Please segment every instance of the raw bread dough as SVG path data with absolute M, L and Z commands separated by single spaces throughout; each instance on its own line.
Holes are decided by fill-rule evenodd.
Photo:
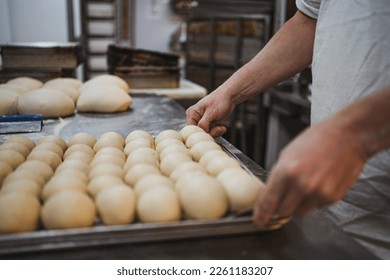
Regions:
M 154 139 L 151 134 L 143 130 L 135 130 L 131 132 L 126 136 L 125 142 L 127 145 L 130 141 L 141 138 L 146 138 L 150 140 L 152 142 L 154 142 Z
M 76 144 L 84 144 L 90 146 L 92 149 L 97 140 L 95 137 L 90 134 L 82 132 L 80 133 L 74 134 L 69 140 L 67 143 L 67 147 L 69 147 Z
M 82 181 L 86 184 L 88 183 L 89 179 L 86 173 L 85 173 L 81 170 L 75 168 L 77 167 L 71 167 L 67 168 L 63 168 L 59 170 L 58 170 L 59 168 L 58 167 L 53 177 L 52 178 L 55 176 L 56 177 L 69 177 L 76 178 Z
M 153 144 L 149 139 L 143 138 L 139 138 L 141 139 L 136 139 L 132 141 L 125 145 L 124 152 L 126 156 L 130 155 L 132 152 L 140 148 L 153 148 Z
M 194 125 L 188 125 L 184 127 L 179 132 L 182 137 L 182 138 L 185 142 L 191 134 L 198 132 L 204 132 L 204 130 L 198 126 Z
M 67 145 L 65 141 L 59 136 L 55 135 L 49 135 L 44 137 L 39 140 L 38 144 L 50 142 L 48 143 L 54 143 L 60 146 L 63 150 L 64 152 L 67 148 Z
M 185 154 L 189 156 L 190 157 L 192 157 L 189 150 L 187 149 L 185 145 L 179 145 L 173 144 L 175 145 L 171 145 L 164 148 L 159 155 L 160 159 L 162 159 L 166 156 L 173 153 L 180 152 Z
M 185 162 L 178 165 L 170 175 L 170 177 L 173 181 L 177 181 L 181 176 L 189 172 L 198 170 L 203 172 L 206 173 L 206 169 L 198 163 L 196 162 L 191 161 L 189 162 Z
M 93 159 L 94 158 L 90 155 L 84 152 L 80 151 L 75 151 L 67 155 L 66 159 L 64 159 L 64 161 L 73 160 L 78 160 L 82 161 L 88 165 Z
M 4 88 L 0 88 L 0 101 L 1 99 L 0 108 L 0 115 L 16 115 L 18 112 L 17 107 L 19 94 L 9 89 Z
M 3 182 L 8 175 L 13 171 L 12 167 L 8 164 L 6 162 L 0 161 L 0 187 L 2 186 Z
M 19 96 L 29 91 L 29 89 L 22 85 L 16 84 L 1 84 L 0 87 L 0 89 L 5 89 L 10 90 L 17 93 Z
M 48 143 L 41 143 L 37 145 L 36 146 L 32 151 L 42 150 L 45 151 L 50 151 L 55 153 L 62 158 L 64 154 L 64 152 L 60 146 L 58 144 L 52 143 L 46 142 Z
M 179 132 L 178 132 L 174 130 L 164 130 L 157 135 L 155 139 L 155 143 L 156 145 L 162 141 L 166 139 L 177 139 L 183 142 L 182 137 Z
M 195 144 L 205 141 L 208 141 L 215 142 L 214 138 L 212 136 L 205 132 L 196 132 L 192 134 L 187 138 L 186 143 L 185 143 L 188 148 L 192 148 Z
M 146 191 L 138 198 L 137 207 L 137 214 L 139 218 L 142 222 L 164 222 L 175 221 L 179 220 L 181 215 L 179 199 L 175 190 L 171 188 L 159 186 L 150 189 Z
M 99 193 L 95 199 L 99 215 L 103 223 L 109 225 L 119 225 L 131 223 L 134 220 L 136 203 L 136 197 L 133 190 L 129 187 L 125 185 L 116 185 L 114 186 L 103 190 Z
M 22 192 L 27 193 L 33 195 L 38 198 L 40 197 L 41 191 L 41 187 L 38 183 L 31 179 L 16 178 L 16 179 L 8 181 L 8 182 L 2 185 L 0 195 L 3 193 L 14 192 Z
M 99 192 L 105 189 L 116 185 L 120 185 L 124 183 L 121 179 L 115 176 L 105 175 L 104 175 L 91 179 L 87 187 L 88 192 L 91 196 L 96 197 Z
M 128 170 L 133 166 L 139 164 L 146 164 L 151 165 L 157 168 L 159 168 L 159 162 L 154 155 L 150 154 L 145 154 L 132 152 L 134 153 L 130 154 L 126 161 L 126 163 L 124 167 L 124 170 Z
M 95 157 L 100 155 L 103 154 L 110 154 L 123 159 L 125 162 L 126 158 L 125 154 L 121 150 L 111 147 L 105 147 L 96 152 L 96 153 Z
M 127 92 L 120 88 L 116 86 L 108 85 L 94 85 L 96 86 L 91 86 L 81 92 L 81 94 L 77 102 L 77 110 L 81 112 L 101 112 L 108 113 L 126 111 L 132 103 L 132 99 Z
M 179 165 L 185 162 L 192 162 L 192 158 L 187 155 L 183 153 L 177 152 L 179 153 L 173 153 L 168 155 L 161 160 L 160 164 L 160 168 L 161 172 L 167 176 L 170 176 L 174 169 Z
M 181 146 L 185 147 L 184 143 L 180 140 L 175 138 L 167 138 L 165 139 L 160 141 L 156 146 L 156 150 L 159 154 L 165 149 L 171 146 L 178 145 L 176 146 Z
M 146 147 L 142 147 L 133 151 L 131 156 L 140 154 L 148 156 L 152 156 L 157 160 L 159 160 L 159 156 L 157 152 L 157 151 L 152 148 Z
M 14 233 L 21 232 L 34 231 L 38 226 L 39 220 L 40 204 L 38 199 L 33 195 L 23 192 L 8 192 L 0 195 L 0 233 Z
M 87 191 L 87 187 L 86 183 L 82 180 L 76 177 L 67 177 L 63 174 L 64 175 L 58 175 L 56 174 L 51 178 L 43 188 L 41 197 L 45 201 L 57 193 L 61 192 L 62 191 L 72 190 L 82 192 L 86 193 L 85 192 Z
M 247 209 L 253 207 L 259 191 L 266 186 L 264 184 L 262 181 L 246 172 L 246 171 L 240 168 L 233 167 L 224 170 L 217 176 L 217 180 L 221 182 L 227 194 L 231 211 L 238 211 Z
M 75 144 L 71 146 L 65 151 L 63 158 L 66 159 L 73 153 L 78 152 L 82 152 L 88 155 L 93 158 L 95 154 L 95 152 L 89 145 L 83 144 Z
M 199 158 L 199 162 L 202 166 L 206 167 L 209 162 L 213 159 L 218 156 L 228 156 L 228 154 L 222 150 L 218 149 L 213 149 L 209 151 L 208 151 L 202 155 L 200 159 Z
M 111 132 L 106 132 L 101 135 L 100 134 L 100 138 L 104 138 L 106 137 L 116 139 L 116 141 L 118 141 L 122 146 L 122 148 L 125 144 L 125 140 L 122 136 L 122 135 L 117 132 L 115 132 L 109 131 Z
M 55 152 L 42 150 L 36 150 L 34 149 L 29 155 L 27 158 L 27 160 L 38 160 L 43 162 L 47 164 L 51 167 L 53 171 L 62 163 L 62 158 L 57 154 Z
M 222 150 L 222 149 L 216 142 L 208 141 L 203 141 L 194 145 L 190 150 L 190 152 L 194 160 L 199 161 L 200 158 L 207 152 L 211 150 Z
M 31 151 L 35 146 L 35 142 L 32 140 L 26 137 L 20 136 L 14 136 L 12 137 L 7 139 L 4 143 L 6 143 L 15 142 L 20 143 L 24 145 Z
M 176 187 L 178 191 L 181 204 L 185 213 L 189 218 L 198 219 L 216 219 L 222 217 L 226 212 L 228 208 L 228 201 L 227 196 L 221 183 L 215 178 L 211 176 L 203 174 L 198 171 L 194 171 L 195 173 L 191 172 L 184 176 L 180 177 L 176 183 Z
M 25 161 L 25 157 L 21 154 L 18 152 L 14 150 L 7 150 L 3 149 L 5 150 L 0 150 L 0 161 L 2 161 L 6 163 L 11 166 L 14 170 L 21 164 Z
M 18 168 L 18 169 L 11 173 L 4 179 L 3 184 L 3 185 L 14 180 L 23 179 L 27 179 L 32 180 L 38 184 L 41 188 L 45 183 L 45 180 L 43 176 L 37 173 L 36 171 L 28 169 L 23 169 Z
M 18 85 L 23 87 L 28 91 L 37 89 L 41 87 L 42 87 L 43 83 L 37 79 L 25 76 L 21 76 L 23 77 L 18 77 L 10 80 L 6 83 L 9 85 Z
M 89 170 L 89 163 L 86 161 L 82 159 L 78 158 L 69 158 L 73 156 L 71 155 L 76 155 L 80 154 L 84 156 L 86 155 L 81 152 L 75 152 L 74 154 L 70 155 L 68 159 L 64 160 L 62 164 L 56 169 L 56 173 L 61 171 L 64 170 L 71 169 L 75 169 L 79 170 L 84 173 L 87 174 Z
M 125 182 L 130 186 L 135 186 L 136 184 L 141 178 L 150 174 L 161 174 L 161 172 L 155 167 L 150 165 L 144 164 L 137 164 L 132 167 L 126 172 L 125 177 Z
M 80 91 L 84 91 L 92 86 L 98 85 L 96 86 L 109 85 L 116 86 L 120 88 L 126 92 L 129 92 L 129 86 L 125 80 L 117 76 L 108 74 L 104 74 L 95 77 L 87 81 L 80 87 Z
M 99 138 L 95 144 L 93 148 L 95 152 L 97 152 L 101 149 L 106 147 L 110 147 L 118 149 L 120 151 L 124 150 L 123 149 L 123 145 L 117 140 L 113 138 L 107 137 L 103 137 L 105 138 Z
M 89 178 L 92 179 L 100 176 L 107 175 L 115 176 L 121 179 L 123 179 L 124 175 L 124 170 L 120 167 L 114 164 L 107 163 L 103 163 L 99 165 L 91 169 L 91 170 L 89 173 Z
M 51 178 L 54 173 L 52 168 L 46 163 L 42 161 L 36 160 L 27 160 L 18 167 L 16 171 L 22 170 L 26 169 L 34 172 L 37 174 L 41 175 L 44 180 L 47 181 Z
M 46 86 L 53 86 L 51 85 L 58 86 L 63 86 L 72 87 L 76 89 L 78 89 L 81 87 L 82 83 L 80 80 L 73 78 L 65 77 L 67 78 L 58 78 L 52 79 L 48 81 L 43 85 Z
M 30 152 L 30 150 L 24 145 L 20 143 L 16 142 L 10 142 L 8 143 L 4 143 L 0 145 L 0 150 L 13 150 L 18 152 L 24 156 L 26 158 Z
M 75 102 L 78 100 L 80 93 L 77 89 L 71 86 L 69 86 L 58 84 L 52 84 L 46 85 L 45 83 L 44 88 L 52 88 L 60 91 L 64 93 L 68 96 Z
M 174 188 L 174 183 L 167 177 L 163 175 L 159 174 L 151 174 L 143 177 L 138 181 L 134 187 L 134 190 L 138 198 L 139 197 L 140 197 L 143 193 L 151 188 L 157 187 L 160 186 L 165 186 L 170 188 Z
M 105 154 L 99 154 L 101 155 L 96 155 L 93 159 L 90 164 L 90 168 L 93 168 L 99 165 L 104 164 L 113 164 L 123 168 L 125 164 L 125 162 L 122 158 L 118 157 L 113 156 L 115 155 Z
M 18 100 L 18 110 L 19 114 L 41 114 L 45 117 L 50 118 L 63 117 L 68 116 L 74 114 L 75 105 L 72 99 L 67 95 L 61 91 L 56 89 L 48 88 L 40 88 L 26 93 L 20 96 Z
M 234 159 L 226 155 L 222 156 L 218 156 L 213 159 L 208 163 L 206 168 L 208 172 L 209 173 L 214 176 L 216 176 L 221 172 L 226 169 L 230 167 L 235 167 L 239 168 L 240 164 Z
M 48 229 L 60 229 L 73 228 L 88 227 L 92 226 L 95 220 L 96 212 L 95 204 L 87 194 L 78 191 L 66 190 L 68 191 L 63 191 L 56 194 L 46 201 L 42 208 L 41 215 L 41 219 L 45 228 Z

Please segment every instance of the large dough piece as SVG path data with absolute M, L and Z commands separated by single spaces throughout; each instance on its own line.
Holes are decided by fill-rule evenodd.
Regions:
M 122 89 L 117 86 L 109 85 L 92 85 L 82 91 L 80 96 L 77 102 L 77 107 L 78 111 L 83 112 L 118 112 L 127 110 L 132 103 L 132 99 L 131 98 L 126 91 Z
M 17 103 L 19 95 L 19 94 L 9 89 L 5 88 L 0 88 L 0 101 L 1 99 L 0 106 L 0 115 L 12 115 L 17 114 Z
M 62 117 L 72 115 L 74 112 L 75 106 L 73 100 L 69 96 L 62 92 L 56 89 L 48 88 L 42 88 L 25 93 L 19 97 L 18 102 L 18 112 L 21 114 L 41 114 L 45 117 Z

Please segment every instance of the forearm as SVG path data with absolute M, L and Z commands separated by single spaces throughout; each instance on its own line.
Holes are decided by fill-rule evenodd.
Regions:
M 256 94 L 261 92 L 274 85 L 298 73 L 310 65 L 312 60 L 313 48 L 316 24 L 316 20 L 308 17 L 300 12 L 297 12 L 271 39 L 263 49 L 249 62 L 241 68 L 234 74 L 223 84 L 216 91 L 227 95 L 236 105 Z

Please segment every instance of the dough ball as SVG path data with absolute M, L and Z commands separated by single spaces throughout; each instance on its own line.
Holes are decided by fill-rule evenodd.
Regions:
M 87 89 L 91 86 L 100 86 L 109 85 L 116 86 L 120 88 L 126 92 L 129 92 L 129 86 L 125 80 L 117 76 L 108 74 L 104 74 L 95 77 L 87 81 L 81 86 L 80 91 L 83 91 Z
M 99 138 L 95 144 L 93 148 L 96 151 L 94 152 L 98 152 L 101 149 L 106 147 L 110 147 L 118 149 L 120 151 L 124 150 L 122 144 L 115 139 L 107 137 L 104 138 Z
M 124 167 L 124 170 L 128 170 L 135 165 L 140 164 L 146 164 L 151 165 L 157 168 L 159 168 L 159 162 L 154 155 L 150 154 L 135 153 L 137 154 L 131 153 L 133 154 L 130 154 L 126 161 L 126 163 Z
M 95 205 L 91 198 L 86 194 L 78 191 L 66 190 L 68 191 L 63 191 L 56 194 L 46 201 L 42 208 L 41 215 L 41 219 L 45 228 L 48 229 L 61 229 L 74 228 L 89 227 L 94 224 L 96 213 Z
M 166 156 L 173 153 L 180 152 L 185 154 L 189 156 L 190 157 L 192 157 L 189 150 L 184 146 L 186 145 L 177 145 L 176 144 L 168 146 L 161 151 L 160 155 L 159 155 L 162 160 L 165 156 Z
M 205 173 L 206 173 L 206 169 L 198 163 L 197 162 L 189 161 L 190 162 L 185 162 L 175 167 L 174 171 L 170 174 L 170 178 L 174 181 L 177 181 L 182 175 L 192 171 L 196 171 L 197 170 L 202 171 Z
M 247 209 L 253 207 L 257 196 L 260 189 L 264 188 L 265 186 L 263 182 L 254 176 L 251 175 L 244 170 L 240 168 L 231 167 L 233 168 L 228 168 L 223 171 L 218 175 L 217 180 L 221 182 L 224 188 L 229 200 L 230 210 L 234 211 L 238 211 Z
M 116 176 L 104 175 L 91 179 L 87 187 L 88 192 L 91 196 L 96 197 L 99 192 L 107 188 L 117 185 L 121 185 L 123 184 L 123 180 Z
M 1 189 L 1 193 L 16 192 L 22 192 L 30 194 L 38 198 L 40 197 L 41 190 L 41 186 L 36 182 L 34 180 L 30 179 L 16 178 L 18 179 L 11 180 L 4 184 Z
M 34 149 L 29 155 L 27 158 L 27 160 L 38 160 L 43 162 L 47 164 L 51 167 L 53 171 L 62 163 L 62 159 L 59 155 L 54 152 L 42 150 L 36 150 Z
M 117 157 L 122 158 L 125 162 L 126 158 L 125 154 L 121 150 L 111 147 L 105 147 L 96 152 L 96 153 L 95 157 L 100 155 L 103 154 L 108 154 L 113 155 Z
M 131 156 L 141 154 L 147 156 L 151 156 L 155 158 L 157 160 L 159 160 L 159 156 L 157 152 L 157 151 L 152 148 L 146 147 L 142 147 L 137 149 L 132 152 Z
M 74 78 L 66 77 L 64 78 L 58 78 L 52 79 L 48 81 L 43 85 L 46 86 L 58 86 L 71 87 L 78 90 L 81 87 L 82 83 L 80 80 Z
M 189 156 L 183 153 L 177 152 L 179 153 L 173 153 L 168 155 L 161 160 L 160 167 L 161 172 L 167 176 L 171 176 L 170 175 L 176 167 L 177 166 L 185 162 L 190 162 L 193 160 Z
M 164 130 L 157 135 L 155 139 L 155 143 L 156 145 L 162 141 L 166 139 L 177 139 L 182 142 L 182 137 L 179 132 L 178 132 L 174 130 Z
M 151 174 L 143 177 L 135 184 L 134 188 L 135 194 L 136 192 L 137 197 L 140 197 L 143 193 L 151 188 L 162 186 L 165 186 L 170 188 L 174 188 L 174 183 L 167 177 L 163 175 L 159 174 Z
M 129 155 L 136 150 L 142 148 L 153 148 L 154 146 L 153 142 L 150 142 L 150 140 L 145 138 L 139 138 L 141 139 L 136 139 L 130 142 L 125 146 L 124 151 L 125 155 Z
M 68 148 L 76 144 L 82 144 L 90 146 L 92 149 L 97 140 L 95 137 L 87 133 L 82 132 L 80 133 L 74 134 L 69 140 L 67 143 L 67 146 Z
M 100 138 L 104 138 L 106 137 L 116 139 L 122 146 L 123 147 L 125 143 L 125 139 L 122 136 L 122 135 L 117 132 L 112 132 L 112 131 L 110 132 L 106 132 L 101 135 Z
M 200 158 L 207 152 L 211 150 L 222 150 L 222 149 L 216 142 L 208 141 L 203 141 L 194 145 L 190 150 L 190 152 L 194 160 L 199 161 Z
M 159 154 L 165 149 L 171 146 L 177 145 L 175 146 L 181 146 L 185 147 L 184 143 L 181 141 L 175 138 L 166 138 L 168 139 L 161 140 L 156 146 L 156 150 Z
M 39 140 L 38 144 L 45 143 L 54 143 L 60 146 L 64 152 L 67 148 L 67 145 L 65 141 L 59 136 L 55 135 L 49 135 L 44 137 Z
M 35 146 L 35 142 L 32 140 L 26 137 L 20 136 L 14 136 L 12 137 L 7 139 L 4 143 L 6 143 L 15 142 L 20 143 L 24 145 L 31 151 Z
M 30 150 L 24 145 L 20 143 L 16 142 L 12 142 L 8 143 L 4 143 L 0 145 L 0 150 L 11 150 L 15 151 L 19 153 L 24 157 L 26 158 L 30 152 Z
M 37 79 L 25 76 L 20 77 L 14 78 L 8 81 L 7 84 L 12 85 L 19 85 L 23 87 L 27 90 L 34 90 L 39 88 L 42 87 L 43 83 Z
M 19 94 L 9 89 L 4 88 L 0 88 L 0 101 L 1 99 L 0 108 L 0 115 L 16 115 L 18 112 L 18 100 Z
M 95 200 L 99 215 L 103 223 L 109 225 L 119 225 L 131 223 L 134 220 L 136 203 L 136 198 L 133 190 L 129 187 L 125 185 L 118 185 L 102 190 L 97 196 Z
M 118 177 L 119 178 L 123 179 L 124 175 L 124 170 L 120 167 L 114 164 L 104 163 L 105 164 L 101 164 L 91 169 L 91 170 L 89 173 L 89 177 L 90 179 L 105 175 L 109 175 Z
M 18 100 L 18 112 L 21 114 L 41 114 L 47 118 L 52 118 L 69 116 L 74 114 L 75 105 L 72 99 L 67 95 L 61 91 L 56 89 L 48 88 L 40 88 L 26 93 L 20 96 Z
M 240 164 L 234 159 L 226 155 L 227 156 L 218 156 L 213 159 L 208 163 L 206 168 L 208 172 L 209 173 L 214 176 L 216 176 L 221 172 L 226 169 L 230 167 L 235 167 L 240 168 Z
M 11 174 L 13 170 L 11 166 L 5 162 L 0 161 L 0 187 L 2 186 L 3 182 L 8 175 Z
M 120 88 L 116 86 L 108 85 L 92 85 L 84 90 L 82 90 L 77 102 L 77 110 L 80 112 L 99 112 L 108 113 L 126 111 L 132 103 L 132 99 L 127 92 Z
M 197 132 L 206 132 L 203 129 L 198 126 L 194 125 L 188 125 L 184 127 L 179 132 L 182 137 L 183 140 L 186 141 L 187 141 L 188 137 L 193 134 Z
M 45 84 L 44 87 L 45 88 L 50 88 L 58 90 L 64 93 L 74 101 L 72 102 L 76 102 L 77 101 L 80 94 L 79 90 L 73 87 L 60 84 L 48 84 L 50 85 Z
M 63 175 L 54 175 L 43 188 L 42 193 L 42 199 L 45 201 L 51 197 L 55 194 L 62 191 L 74 190 L 75 191 L 84 192 L 84 194 L 87 190 L 87 186 L 86 183 L 82 180 L 76 177 L 67 177 Z
M 213 159 L 219 156 L 229 156 L 226 152 L 220 149 L 213 149 L 209 151 L 208 151 L 202 155 L 200 159 L 199 158 L 199 162 L 202 166 L 207 167 L 208 163 Z
M 188 148 L 192 148 L 195 144 L 205 141 L 208 141 L 215 142 L 214 138 L 212 136 L 205 132 L 196 132 L 192 134 L 187 138 L 186 143 L 185 143 Z
M 75 152 L 82 152 L 88 155 L 93 158 L 95 154 L 95 152 L 89 145 L 83 144 L 74 144 L 67 149 L 64 154 L 64 159 L 65 159 L 70 155 Z
M 176 187 L 178 191 L 181 204 L 185 213 L 189 218 L 196 219 L 216 219 L 222 217 L 226 212 L 228 208 L 228 201 L 227 196 L 221 183 L 215 178 L 209 175 L 205 175 L 198 171 L 194 171 L 196 172 L 191 174 L 197 176 L 182 176 L 176 183 Z
M 145 176 L 152 174 L 161 174 L 159 170 L 155 167 L 151 165 L 143 164 L 137 164 L 129 169 L 126 173 L 125 176 L 125 181 L 128 185 L 133 186 L 135 186 L 138 181 Z
M 27 160 L 18 167 L 16 171 L 24 170 L 25 169 L 32 171 L 39 175 L 46 181 L 51 178 L 54 173 L 52 168 L 46 163 L 42 161 L 38 160 Z
M 5 150 L 0 150 L 0 161 L 4 162 L 11 166 L 14 170 L 15 169 L 21 164 L 25 161 L 25 157 L 23 155 L 16 151 L 12 150 L 7 150 L 3 149 Z
M 90 155 L 84 152 L 80 151 L 74 151 L 66 156 L 66 160 L 65 158 L 64 161 L 75 160 L 77 160 L 82 161 L 88 165 L 93 159 L 94 158 Z
M 35 171 L 30 169 L 23 169 L 18 168 L 18 169 L 11 173 L 4 179 L 3 184 L 3 185 L 7 183 L 15 180 L 24 179 L 32 180 L 37 183 L 41 188 L 45 183 L 46 182 L 43 176 Z
M 149 139 L 152 142 L 154 142 L 154 139 L 151 134 L 145 131 L 141 130 L 135 130 L 131 132 L 126 136 L 125 143 L 127 144 L 131 141 L 136 139 L 143 138 Z
M 63 157 L 64 153 L 64 152 L 61 147 L 57 144 L 53 143 L 43 143 L 36 145 L 36 147 L 31 151 L 38 151 L 36 150 L 45 151 L 50 151 L 55 153 L 61 158 Z
M 138 198 L 137 207 L 137 212 L 139 219 L 143 222 L 163 222 L 176 221 L 180 219 L 181 214 L 180 209 L 180 205 L 178 197 L 176 192 L 171 188 L 163 187 L 162 186 L 158 187 L 152 188 L 145 192 Z
M 0 89 L 3 89 L 10 90 L 17 93 L 19 96 L 29 91 L 29 89 L 22 85 L 16 84 L 1 84 L 0 87 Z
M 8 192 L 0 195 L 0 233 L 12 233 L 34 231 L 38 226 L 39 220 L 40 204 L 38 199 L 34 196 L 30 194 L 23 192 Z
M 125 164 L 125 161 L 121 158 L 113 156 L 115 155 L 105 154 L 101 154 L 96 156 L 95 156 L 90 164 L 90 168 L 93 168 L 99 165 L 104 164 L 113 164 L 123 168 Z
M 85 172 L 75 167 L 70 167 L 68 168 L 63 168 L 59 170 L 57 169 L 53 177 L 60 177 L 64 178 L 69 177 L 75 178 L 85 183 L 86 184 L 88 183 L 89 179 Z

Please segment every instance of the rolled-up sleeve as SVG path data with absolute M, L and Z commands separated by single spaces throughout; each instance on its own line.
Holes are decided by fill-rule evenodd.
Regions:
M 296 5 L 299 10 L 303 13 L 310 17 L 317 19 L 321 2 L 321 0 L 296 0 Z

